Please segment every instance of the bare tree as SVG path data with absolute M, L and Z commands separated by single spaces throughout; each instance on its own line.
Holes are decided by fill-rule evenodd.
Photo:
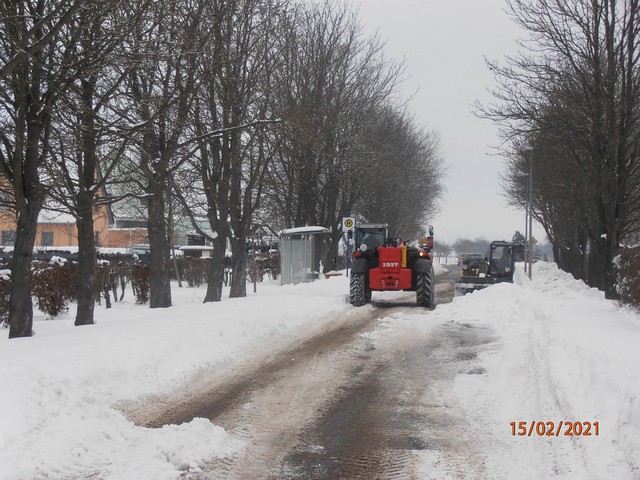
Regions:
M 72 25 L 79 39 L 75 46 L 74 56 L 85 72 L 83 76 L 70 83 L 54 116 L 51 155 L 55 161 L 47 163 L 46 168 L 52 179 L 50 194 L 66 212 L 71 212 L 76 218 L 79 251 L 78 270 L 79 276 L 75 325 L 93 324 L 96 284 L 96 240 L 94 234 L 94 213 L 98 204 L 109 201 L 103 187 L 114 168 L 122 159 L 128 139 L 121 135 L 122 117 L 114 114 L 110 104 L 126 76 L 126 70 L 114 69 L 113 65 L 127 65 L 121 53 L 123 41 L 141 16 L 143 3 L 135 4 L 136 10 L 129 10 L 129 2 L 122 0 L 112 0 L 108 2 L 94 3 L 84 8 L 82 18 L 76 18 Z
M 76 64 L 73 52 L 78 38 L 68 30 L 68 25 L 85 2 L 34 0 L 7 0 L 0 3 L 0 107 L 0 168 L 4 181 L 11 185 L 11 194 L 15 206 L 17 229 L 13 260 L 10 307 L 10 338 L 32 336 L 33 310 L 31 295 L 31 262 L 38 217 L 45 200 L 47 188 L 41 180 L 41 169 L 48 159 L 52 112 L 61 95 L 72 81 L 83 73 Z
M 593 215 L 584 226 L 588 232 L 590 253 L 588 282 L 604 291 L 608 297 L 615 297 L 616 272 L 613 261 L 626 234 L 634 228 L 632 224 L 638 220 L 629 199 L 637 192 L 639 160 L 639 74 L 640 12 L 638 0 L 580 0 L 573 2 L 557 0 L 511 0 L 510 5 L 514 20 L 532 35 L 530 41 L 523 44 L 523 51 L 516 58 L 508 58 L 505 66 L 491 64 L 499 83 L 494 95 L 500 104 L 482 109 L 484 115 L 500 123 L 507 141 L 522 141 L 522 135 L 529 137 L 537 132 L 561 131 L 562 150 L 569 153 L 560 159 L 569 162 L 585 179 L 584 191 L 589 192 Z
M 5 50 L 0 54 L 2 61 L 0 68 L 0 79 L 4 80 L 9 79 L 15 71 L 29 61 L 31 56 L 37 56 L 43 51 L 49 48 L 58 33 L 70 23 L 79 10 L 87 4 L 86 0 L 63 0 L 53 3 L 47 7 L 43 4 L 39 10 L 40 15 L 32 17 L 30 22 L 21 24 L 20 44 L 13 47 L 19 47 Z M 19 1 L 6 1 L 2 13 L 4 19 L 9 21 L 20 20 L 12 17 L 21 11 L 18 7 Z M 23 5 L 30 14 L 34 14 L 33 4 Z M 7 35 L 6 40 L 17 40 Z
M 452 245 L 455 252 L 459 255 L 466 253 L 480 253 L 484 255 L 488 256 L 489 252 L 490 245 L 490 241 L 484 238 L 479 237 L 473 240 L 466 238 L 457 238 L 453 245 Z
M 282 66 L 276 74 L 276 89 L 277 107 L 285 120 L 281 134 L 284 140 L 276 163 L 270 171 L 270 198 L 288 226 L 323 225 L 331 229 L 330 249 L 324 262 L 326 270 L 331 268 L 341 234 L 338 228 L 339 218 L 353 213 L 353 207 L 358 196 L 358 170 L 366 167 L 366 150 L 359 138 L 368 119 L 372 119 L 378 109 L 392 98 L 401 79 L 403 66 L 390 61 L 383 55 L 383 43 L 377 37 L 367 38 L 363 35 L 361 25 L 356 14 L 347 7 L 333 2 L 325 2 L 297 10 L 291 20 Z
M 553 245 L 554 258 L 560 267 L 571 273 L 577 278 L 588 280 L 588 246 L 589 240 L 588 227 L 596 216 L 593 208 L 592 195 L 587 178 L 582 170 L 576 169 L 571 159 L 572 153 L 565 148 L 568 142 L 561 140 L 562 131 L 544 131 L 532 136 L 527 142 L 530 149 L 514 152 L 503 179 L 506 199 L 514 206 L 518 206 L 523 209 L 528 208 L 529 196 L 529 174 L 532 161 L 535 167 L 532 185 L 533 189 L 533 217 L 542 225 L 548 238 Z
M 146 199 L 150 250 L 150 308 L 163 308 L 171 306 L 170 269 L 170 233 L 167 228 L 165 203 L 173 174 L 187 158 L 181 150 L 189 143 L 184 135 L 197 90 L 198 77 L 197 71 L 201 61 L 199 49 L 205 34 L 200 28 L 203 17 L 204 2 L 197 0 L 177 0 L 168 2 L 155 3 L 147 18 L 135 30 L 132 41 L 131 55 L 136 59 L 135 68 L 131 70 L 127 85 L 131 101 L 129 113 L 132 125 L 137 126 L 139 132 L 131 158 L 133 162 L 132 171 L 139 175 L 130 177 L 131 184 L 137 182 Z
M 393 235 L 406 239 L 415 239 L 422 235 L 429 220 L 435 216 L 442 191 L 441 179 L 443 175 L 443 168 L 436 133 L 423 131 L 416 125 L 414 120 L 405 113 L 390 107 L 385 107 L 369 121 L 364 139 L 370 150 L 366 166 L 357 173 L 362 182 L 359 198 L 355 205 L 356 212 L 367 220 L 387 223 Z
M 231 244 L 233 266 L 230 297 L 246 296 L 246 264 L 247 242 L 254 216 L 262 197 L 263 180 L 278 142 L 268 127 L 276 121 L 271 104 L 272 71 L 280 60 L 281 22 L 287 11 L 281 2 L 269 0 L 235 0 L 209 3 L 206 16 L 217 20 L 209 26 L 211 33 L 203 53 L 202 82 L 192 121 L 196 147 L 191 165 L 199 174 L 200 191 L 206 204 L 199 207 L 209 221 L 213 234 L 209 236 L 214 248 L 205 302 L 221 300 L 223 269 L 227 239 Z M 191 199 L 188 204 L 199 205 Z
M 449 257 L 453 252 L 453 246 L 443 241 L 438 240 L 434 242 L 433 252 L 436 257 L 440 263 L 449 263 Z

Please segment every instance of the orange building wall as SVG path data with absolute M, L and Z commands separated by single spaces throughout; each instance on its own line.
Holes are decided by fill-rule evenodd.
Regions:
M 148 235 L 146 229 L 110 229 L 109 226 L 106 207 L 101 207 L 94 217 L 94 230 L 97 234 L 98 246 L 109 248 L 129 248 L 134 244 L 138 244 L 145 243 L 145 237 Z M 43 248 L 43 232 L 53 232 L 53 245 L 47 248 L 64 247 L 78 247 L 77 228 L 75 222 L 71 223 L 53 223 L 39 222 L 35 242 L 35 248 Z M 0 232 L 5 231 L 16 231 L 16 223 L 14 215 L 8 212 L 4 212 L 0 217 Z
M 100 246 L 112 248 L 129 248 L 133 245 L 146 243 L 147 231 L 138 229 L 118 229 L 116 230 L 108 230 L 104 232 L 100 236 Z

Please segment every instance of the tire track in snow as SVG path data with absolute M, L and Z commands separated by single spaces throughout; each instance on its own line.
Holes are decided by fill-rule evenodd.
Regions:
M 203 465 L 201 472 L 183 474 L 186 479 L 305 478 L 417 478 L 414 467 L 423 452 L 440 452 L 444 456 L 457 457 L 469 472 L 477 469 L 477 461 L 466 444 L 451 438 L 450 427 L 465 428 L 448 402 L 451 377 L 466 360 L 465 349 L 473 349 L 476 340 L 461 340 L 468 332 L 459 331 L 458 340 L 447 331 L 439 339 L 423 339 L 411 331 L 397 344 L 378 349 L 365 334 L 375 329 L 381 319 L 399 312 L 416 312 L 415 295 L 409 293 L 395 300 L 375 299 L 373 306 L 348 310 L 301 344 L 292 344 L 276 352 L 256 357 L 221 374 L 212 370 L 204 371 L 184 388 L 170 395 L 154 399 L 155 405 L 129 409 L 130 416 L 139 424 L 152 427 L 188 421 L 195 417 L 204 417 L 225 428 L 233 437 L 244 440 L 246 448 L 243 453 Z M 437 303 L 449 302 L 454 292 L 449 280 L 436 289 Z M 331 432 L 345 435 L 346 442 L 330 439 Z M 335 455 L 341 443 L 355 448 Z M 425 372 L 431 375 L 428 388 L 415 386 L 424 383 Z M 313 462 L 323 456 L 328 459 L 324 468 Z M 461 355 L 448 354 L 449 349 Z M 353 419 L 348 429 L 345 422 Z

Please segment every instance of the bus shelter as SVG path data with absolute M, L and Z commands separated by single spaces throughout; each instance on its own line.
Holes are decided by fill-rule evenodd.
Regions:
M 329 232 L 327 228 L 319 226 L 308 226 L 288 229 L 281 232 L 280 237 L 281 279 L 281 284 L 293 284 L 313 282 L 321 273 L 321 260 L 328 246 Z

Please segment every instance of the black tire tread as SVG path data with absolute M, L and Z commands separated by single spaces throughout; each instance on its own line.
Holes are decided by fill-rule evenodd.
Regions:
M 434 286 L 433 282 L 434 276 L 434 271 L 432 266 L 431 266 L 428 273 L 422 273 L 417 275 L 416 301 L 418 306 L 428 308 L 435 306 L 434 293 Z
M 365 280 L 364 273 L 353 273 L 352 271 L 350 279 L 350 303 L 354 306 L 361 306 L 365 305 L 366 301 L 365 284 Z

